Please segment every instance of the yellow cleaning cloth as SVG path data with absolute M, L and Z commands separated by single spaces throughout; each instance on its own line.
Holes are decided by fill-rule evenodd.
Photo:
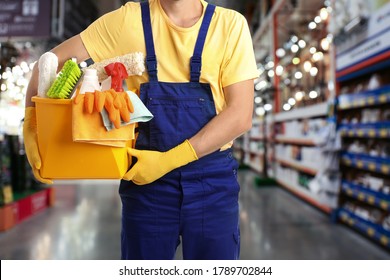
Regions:
M 78 142 L 102 145 L 114 147 L 126 147 L 131 146 L 130 141 L 135 138 L 134 134 L 135 124 L 130 124 L 108 131 L 105 127 L 100 113 L 95 111 L 93 113 L 89 113 L 84 110 L 84 101 L 85 95 L 79 95 L 79 102 L 72 102 L 72 131 L 73 141 Z

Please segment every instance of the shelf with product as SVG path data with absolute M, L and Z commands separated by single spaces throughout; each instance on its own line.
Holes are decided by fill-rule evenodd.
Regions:
M 342 166 L 343 165 L 357 169 L 378 173 L 390 176 L 390 158 L 385 158 L 374 156 L 370 156 L 366 154 L 350 153 L 346 152 L 342 152 L 340 158 Z
M 251 130 L 246 134 L 246 140 L 245 144 L 243 148 L 244 154 L 244 164 L 248 166 L 257 173 L 264 174 L 264 164 L 265 150 L 264 145 L 265 141 L 265 137 L 264 124 L 265 126 L 264 118 L 258 118 L 253 121 Z
M 267 9 L 268 17 L 264 20 L 265 12 L 263 15 L 260 28 L 256 28 L 253 42 L 256 50 L 255 53 L 260 76 L 254 82 L 255 95 L 254 98 L 254 116 L 252 129 L 245 136 L 247 139 L 247 145 L 244 149 L 245 153 L 245 158 L 244 163 L 257 173 L 259 180 L 263 180 L 268 182 L 269 175 L 273 176 L 273 168 L 268 163 L 268 159 L 272 153 L 273 134 L 272 129 L 272 102 L 274 95 L 273 77 L 268 72 L 274 67 L 272 55 L 272 27 L 269 15 L 270 15 L 271 5 Z M 264 4 L 258 4 L 260 11 L 264 8 Z
M 341 124 L 339 128 L 340 133 L 342 137 L 361 138 L 367 138 L 386 139 L 390 138 L 390 124 L 389 120 L 384 122 L 370 123 L 364 124 L 360 123 L 352 124 Z
M 233 153 L 234 157 L 242 168 L 243 164 L 244 154 L 244 143 L 246 135 L 244 134 L 245 135 L 241 136 L 234 140 L 232 148 Z
M 306 202 L 314 206 L 327 214 L 331 214 L 333 207 L 330 207 L 327 203 L 323 203 L 320 196 L 311 192 L 309 186 L 310 182 L 313 178 L 313 176 L 302 173 L 290 168 L 285 168 L 279 164 L 276 168 L 276 179 L 277 183 L 287 190 L 300 198 Z
M 390 19 L 383 19 L 382 15 L 390 12 L 390 2 L 375 0 L 370 2 L 362 1 L 358 8 L 352 9 L 353 4 L 346 1 L 335 1 L 333 9 L 335 18 L 330 27 L 334 37 L 334 42 L 336 46 L 337 116 L 338 129 L 341 139 L 340 167 L 341 173 L 341 189 L 340 193 L 338 217 L 341 222 L 363 234 L 385 247 L 389 249 L 390 233 L 390 115 L 390 63 L 388 59 L 390 55 L 390 43 L 387 39 L 390 31 Z
M 338 217 L 343 223 L 367 236 L 369 238 L 377 242 L 386 248 L 390 250 L 390 216 L 387 216 L 381 224 L 380 220 L 384 213 L 374 208 L 369 208 L 355 204 L 347 204 L 338 210 Z
M 2 135 L 0 138 L 0 223 L 0 232 L 11 228 L 33 215 L 54 204 L 54 189 L 50 187 L 46 187 L 35 180 L 26 158 L 20 137 L 16 135 Z
M 334 85 L 331 66 L 331 47 L 332 37 L 328 34 L 327 27 L 331 10 L 329 1 L 317 0 L 311 2 L 310 10 L 300 2 L 280 1 L 276 1 L 266 20 L 266 24 L 260 27 L 254 38 L 256 53 L 265 53 L 264 49 L 271 50 L 266 56 L 258 57 L 259 68 L 262 75 L 255 85 L 258 100 L 256 113 L 262 115 L 268 115 L 272 112 L 271 138 L 266 138 L 266 160 L 268 175 L 272 174 L 280 185 L 328 214 L 336 206 L 335 195 L 332 190 L 332 202 L 328 196 L 329 190 L 318 186 L 318 181 L 314 191 L 309 185 L 323 169 L 319 164 L 322 160 L 323 133 L 328 125 L 327 118 L 329 111 L 328 101 L 334 97 Z M 256 42 L 256 37 L 259 41 L 261 37 L 265 37 L 263 45 Z
M 342 182 L 342 190 L 343 194 L 347 196 L 376 207 L 386 211 L 390 211 L 390 186 L 389 181 L 382 178 L 378 178 L 367 174 L 360 174 L 354 181 L 344 180 Z
M 306 197 L 306 201 L 330 215 L 331 209 L 336 208 L 338 192 L 337 188 L 328 186 L 330 181 L 337 181 L 337 176 L 332 172 L 330 172 L 324 167 L 329 165 L 329 153 L 325 153 L 322 144 L 324 141 L 321 135 L 328 125 L 327 120 L 325 116 L 320 118 L 298 119 L 281 122 L 276 122 L 275 126 L 279 128 L 278 133 L 275 139 L 275 159 L 277 171 L 276 178 L 278 182 L 281 182 L 283 187 L 286 187 L 286 182 L 290 182 L 294 187 L 286 188 L 291 191 L 293 188 L 295 195 L 301 190 L 300 197 Z M 307 183 L 302 184 L 302 177 L 306 178 Z M 331 179 L 323 178 L 328 176 L 336 177 Z

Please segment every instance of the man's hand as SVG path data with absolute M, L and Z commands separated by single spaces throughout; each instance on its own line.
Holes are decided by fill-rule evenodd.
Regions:
M 153 182 L 173 170 L 198 159 L 198 158 L 192 146 L 188 140 L 166 152 L 151 151 L 145 150 L 139 150 L 128 148 L 128 154 L 137 158 L 137 163 L 124 175 L 123 180 L 132 181 L 138 185 L 145 185 Z

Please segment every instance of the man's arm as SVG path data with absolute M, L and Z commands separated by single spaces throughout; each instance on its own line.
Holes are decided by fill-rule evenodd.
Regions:
M 78 62 L 82 62 L 90 57 L 81 39 L 80 35 L 77 35 L 65 41 L 50 51 L 57 55 L 58 59 L 58 71 L 60 71 L 63 65 L 68 59 L 72 58 L 76 58 Z M 38 88 L 38 63 L 36 63 L 34 67 L 30 81 L 27 89 L 26 96 L 26 107 L 32 107 L 36 105 L 30 99 L 37 94 Z
M 253 80 L 247 80 L 228 86 L 224 90 L 227 106 L 220 114 L 215 117 L 202 129 L 194 136 L 189 141 L 193 147 L 199 159 L 200 158 L 217 150 L 227 143 L 233 140 L 251 128 L 252 123 L 254 92 Z

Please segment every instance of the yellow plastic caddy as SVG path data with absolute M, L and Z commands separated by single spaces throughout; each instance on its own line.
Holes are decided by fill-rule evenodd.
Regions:
M 72 136 L 72 100 L 68 99 L 51 99 L 47 98 L 33 97 L 32 100 L 36 106 L 38 137 L 38 144 L 42 162 L 40 174 L 43 178 L 58 179 L 120 179 L 126 173 L 130 163 L 128 159 L 126 147 L 114 147 L 85 143 L 74 142 Z

